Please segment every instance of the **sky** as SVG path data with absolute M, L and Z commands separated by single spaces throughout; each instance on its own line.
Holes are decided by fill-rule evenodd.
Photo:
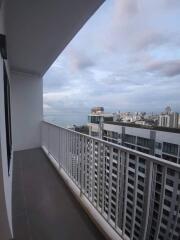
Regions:
M 130 111 L 161 112 L 169 104 L 174 111 L 180 112 L 180 0 L 107 0 L 88 21 L 68 45 L 56 60 L 44 76 L 43 90 L 44 106 L 44 118 L 63 125 L 82 124 L 87 122 L 87 115 L 91 108 L 95 106 L 103 106 L 106 112 L 125 111 Z

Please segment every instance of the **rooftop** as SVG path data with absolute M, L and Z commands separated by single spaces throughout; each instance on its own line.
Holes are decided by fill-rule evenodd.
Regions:
M 104 121 L 105 124 L 110 124 L 122 126 L 132 127 L 146 129 L 160 131 L 162 131 L 176 133 L 180 133 L 180 129 L 175 128 L 171 128 L 156 126 L 148 126 L 132 123 L 117 122 L 111 121 Z

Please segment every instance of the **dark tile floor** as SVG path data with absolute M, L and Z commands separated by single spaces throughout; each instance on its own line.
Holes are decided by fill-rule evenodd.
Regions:
M 47 158 L 41 149 L 35 149 L 31 150 L 27 150 L 18 152 L 15 153 L 14 162 L 13 185 L 13 194 L 12 198 L 13 204 L 13 224 L 15 239 L 18 240 L 74 240 L 102 240 L 104 238 L 75 199 Z

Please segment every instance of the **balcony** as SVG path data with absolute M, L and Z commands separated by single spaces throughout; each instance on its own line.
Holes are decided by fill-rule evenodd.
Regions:
M 41 149 L 33 149 L 31 150 L 20 151 L 15 153 L 13 184 L 13 195 L 12 199 L 13 205 L 13 224 L 15 239 L 22 240 L 30 240 L 35 239 L 40 240 L 61 239 L 65 240 L 74 239 L 101 240 L 105 239 L 80 206 L 77 200 L 76 201 L 64 182 L 58 175 L 46 156 Z
M 16 194 L 14 201 L 17 210 L 17 202 L 21 205 L 18 212 L 14 214 L 14 220 L 15 236 L 22 235 L 22 224 L 25 224 L 26 231 L 32 239 L 40 239 L 42 235 L 44 239 L 58 239 L 59 236 L 63 239 L 85 239 L 103 239 L 103 237 L 89 219 L 80 207 L 81 204 L 93 221 L 108 239 L 178 239 L 179 235 L 180 209 L 179 201 L 180 197 L 180 165 L 149 155 L 70 130 L 62 128 L 46 122 L 42 122 L 41 131 L 41 136 L 42 148 L 47 157 L 42 152 L 40 149 L 35 150 L 23 151 L 16 154 L 15 166 L 16 168 L 14 190 Z M 79 203 L 77 203 L 68 191 L 67 185 Z M 52 166 L 57 170 L 57 175 Z M 17 192 L 22 192 L 22 197 Z M 49 159 L 52 165 L 46 160 Z M 17 239 L 26 239 L 24 237 Z

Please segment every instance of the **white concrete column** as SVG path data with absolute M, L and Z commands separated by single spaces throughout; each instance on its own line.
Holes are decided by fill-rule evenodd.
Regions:
M 38 76 L 38 75 L 21 72 L 14 72 L 14 70 L 11 74 L 11 85 L 12 107 L 12 129 L 13 129 L 12 133 L 13 137 L 14 149 L 16 151 L 33 148 L 40 147 L 40 125 L 43 118 L 43 82 L 42 77 Z

